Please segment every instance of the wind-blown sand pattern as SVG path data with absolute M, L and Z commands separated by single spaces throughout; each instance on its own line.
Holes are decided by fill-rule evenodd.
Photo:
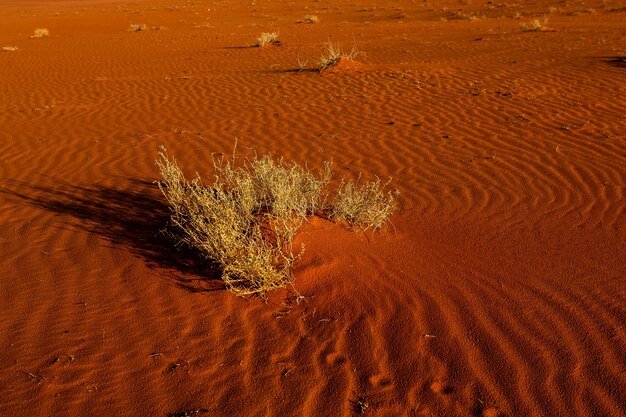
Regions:
M 626 416 L 626 10 L 619 1 L 486 3 L 473 1 L 383 2 L 321 0 L 317 2 L 237 1 L 7 1 L 0 4 L 0 44 L 18 48 L 0 55 L 0 415 L 15 416 L 204 416 L 433 416 Z M 211 152 L 230 154 L 236 139 L 241 153 L 269 153 L 313 168 L 332 158 L 337 177 L 391 177 L 402 195 L 392 226 L 378 233 L 355 234 L 338 224 L 315 218 L 297 236 L 307 249 L 294 272 L 296 288 L 305 298 L 299 304 L 288 290 L 271 293 L 267 301 L 237 298 L 223 289 L 218 272 L 187 251 L 177 251 L 161 233 L 169 212 L 155 184 L 158 146 L 164 144 L 191 176 L 196 170 L 208 175 Z M 298 61 L 313 69 L 327 40 L 365 52 L 358 65 L 322 72 L 300 71 Z M 279 32 L 283 45 L 260 49 L 249 47 L 262 32 Z M 522 32 L 519 23 L 547 17 L 549 32 Z M 315 26 L 296 23 L 308 14 L 320 17 Z M 48 28 L 49 36 L 30 40 L 35 28 Z M 129 32 L 129 24 L 146 24 L 146 31 Z

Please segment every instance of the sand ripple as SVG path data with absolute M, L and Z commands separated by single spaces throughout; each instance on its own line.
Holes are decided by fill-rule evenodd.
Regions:
M 320 17 L 319 25 L 296 24 L 303 14 L 302 4 L 158 3 L 60 5 L 9 1 L 0 8 L 0 37 L 19 49 L 0 54 L 0 337 L 0 415 L 163 415 L 185 411 L 214 416 L 351 416 L 367 405 L 368 416 L 626 416 L 625 332 L 626 140 L 624 133 L 624 69 L 616 59 L 623 54 L 623 11 L 609 11 L 612 2 L 585 2 L 593 11 L 542 1 L 500 7 L 444 1 L 388 6 L 323 2 L 305 6 Z M 211 155 L 232 153 L 235 142 L 240 157 L 268 153 L 314 167 L 331 158 L 337 177 L 390 178 L 401 194 L 394 226 L 375 234 L 352 233 L 343 226 L 314 218 L 297 237 L 307 248 L 294 273 L 302 301 L 286 290 L 272 294 L 267 301 L 237 299 L 224 291 L 217 271 L 185 250 L 177 251 L 162 233 L 170 214 L 153 182 L 158 176 L 154 162 L 159 145 L 166 145 L 188 173 L 209 176 Z M 344 46 L 355 45 L 367 54 L 362 65 L 321 74 L 299 70 L 298 59 L 312 67 L 329 35 Z M 547 14 L 554 32 L 521 33 L 515 12 L 525 19 Z M 248 47 L 260 32 L 279 30 L 284 46 L 260 49 Z M 49 28 L 49 38 L 28 39 L 34 27 Z M 128 23 L 146 22 L 150 31 L 128 32 Z

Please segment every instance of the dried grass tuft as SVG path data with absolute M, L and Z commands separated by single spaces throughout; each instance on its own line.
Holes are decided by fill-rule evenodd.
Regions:
M 547 24 L 549 19 L 545 18 L 543 19 L 535 19 L 527 23 L 523 22 L 519 25 L 521 31 L 525 32 L 536 31 L 534 32 L 540 31 L 544 31 L 548 30 Z
M 38 28 L 36 29 L 35 29 L 31 38 L 37 38 L 48 37 L 49 35 L 49 33 L 48 29 L 44 28 Z
M 254 44 L 254 46 L 259 47 L 263 47 L 269 45 L 278 45 L 281 43 L 278 40 L 279 33 L 278 32 L 275 32 L 271 33 L 261 33 L 261 34 L 257 39 Z
M 133 32 L 147 31 L 147 25 L 145 24 L 130 24 L 128 30 L 128 31 Z
M 397 197 L 399 193 L 397 190 L 385 192 L 385 188 L 389 183 L 382 184 L 379 178 L 359 186 L 359 179 L 356 181 L 342 181 L 339 187 L 332 209 L 332 216 L 338 220 L 344 220 L 359 228 L 368 229 L 378 229 L 385 225 L 396 206 Z
M 320 19 L 315 15 L 305 15 L 303 21 L 306 23 L 319 23 Z
M 199 176 L 188 182 L 174 158 L 170 158 L 162 147 L 157 163 L 163 179 L 157 182 L 171 209 L 170 223 L 179 232 L 171 234 L 179 244 L 185 244 L 194 249 L 208 261 L 219 264 L 224 282 L 229 290 L 239 296 L 258 295 L 263 296 L 266 292 L 292 284 L 292 266 L 303 253 L 304 246 L 294 253 L 293 242 L 297 231 L 308 216 L 330 212 L 333 218 L 344 220 L 363 228 L 380 228 L 387 220 L 395 205 L 395 193 L 383 193 L 379 180 L 360 187 L 354 182 L 342 182 L 334 205 L 328 205 L 326 189 L 332 177 L 331 164 L 327 161 L 321 170 L 315 173 L 304 167 L 266 156 L 247 159 L 237 167 L 235 153 L 228 161 L 224 157 L 212 159 L 215 175 L 212 184 L 206 184 Z
M 363 54 L 354 47 L 348 52 L 346 52 L 337 45 L 333 45 L 330 41 L 326 46 L 324 51 L 318 62 L 317 71 L 321 72 L 325 70 L 338 64 L 341 60 L 354 61 L 358 55 Z

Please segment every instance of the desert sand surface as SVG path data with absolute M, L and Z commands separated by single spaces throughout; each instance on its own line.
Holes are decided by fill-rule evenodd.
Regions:
M 0 238 L 0 416 L 625 416 L 626 406 L 626 5 L 619 1 L 409 1 L 341 0 L 107 1 L 3 0 L 0 4 Z M 289 290 L 272 291 L 266 300 L 237 298 L 221 286 L 220 275 L 188 250 L 178 250 L 161 234 L 170 214 L 156 185 L 158 148 L 164 144 L 188 174 L 210 174 L 211 154 L 231 154 L 235 142 L 242 153 L 270 154 L 315 168 L 332 159 L 337 178 L 389 178 L 401 194 L 392 225 L 378 232 L 354 233 L 341 224 L 313 217 L 297 237 L 307 250 L 293 271 L 300 303 Z M 328 40 L 363 52 L 354 64 L 319 73 L 312 70 Z M 261 32 L 278 32 L 282 46 L 250 48 Z M 520 24 L 546 19 L 542 31 L 522 31 Z M 48 36 L 32 38 L 36 28 L 48 28 Z M 318 23 L 302 23 L 307 14 L 319 17 Z M 146 25 L 142 31 L 129 31 L 132 24 Z

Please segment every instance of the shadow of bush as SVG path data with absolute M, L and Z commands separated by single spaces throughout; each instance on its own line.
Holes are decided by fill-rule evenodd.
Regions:
M 120 187 L 115 188 L 97 185 L 81 186 L 57 183 L 54 187 L 36 186 L 15 181 L 11 190 L 4 188 L 1 192 L 23 203 L 71 218 L 66 224 L 72 228 L 99 235 L 115 247 L 122 247 L 141 259 L 150 267 L 159 269 L 179 287 L 192 292 L 205 292 L 225 289 L 219 268 L 187 247 L 176 247 L 172 238 L 165 232 L 170 216 L 170 211 L 156 185 L 151 182 L 127 178 Z

